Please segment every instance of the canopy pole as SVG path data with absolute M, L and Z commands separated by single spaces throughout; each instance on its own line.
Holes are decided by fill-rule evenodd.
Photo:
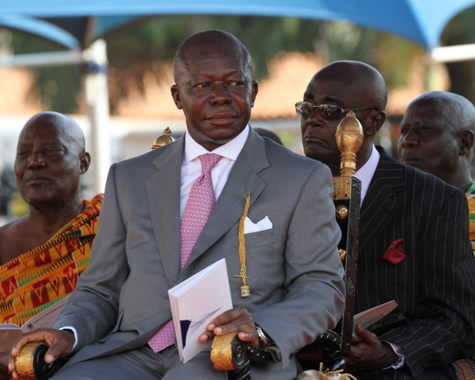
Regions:
M 41 67 L 58 66 L 80 64 L 83 62 L 82 51 L 78 49 L 73 50 L 53 52 L 39 53 L 19 54 L 11 56 L 0 56 L 0 67 Z
M 431 55 L 432 59 L 437 62 L 457 62 L 475 59 L 475 44 L 466 44 L 462 45 L 457 45 L 437 47 L 432 50 Z
M 104 192 L 108 170 L 111 164 L 111 138 L 109 122 L 109 105 L 107 75 L 107 59 L 106 44 L 103 39 L 99 39 L 92 43 L 90 47 L 84 51 L 85 67 L 84 79 L 85 95 L 90 123 L 91 123 L 90 130 L 92 147 L 91 151 L 91 165 L 93 181 L 90 187 L 91 191 L 95 194 Z

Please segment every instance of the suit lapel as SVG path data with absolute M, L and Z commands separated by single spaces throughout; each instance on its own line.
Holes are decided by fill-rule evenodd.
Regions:
M 178 277 L 180 262 L 180 188 L 181 165 L 184 143 L 183 137 L 172 144 L 159 148 L 161 154 L 153 160 L 153 164 L 159 169 L 146 181 L 147 192 L 151 221 L 157 243 L 158 250 L 167 276 L 168 281 L 171 286 L 175 284 Z
M 362 205 L 361 210 L 359 227 L 360 226 L 358 242 L 359 247 L 358 250 L 360 257 L 364 253 L 366 244 L 376 238 L 402 206 L 404 193 L 404 170 L 402 165 L 385 155 L 381 154 L 380 160 Z
M 251 130 L 248 138 L 232 169 L 227 182 L 195 246 L 190 255 L 185 268 L 192 264 L 195 259 L 201 255 L 217 241 L 237 223 L 243 214 L 247 195 L 250 191 L 251 201 L 251 209 L 253 203 L 266 186 L 266 184 L 258 174 L 262 169 L 269 166 L 266 154 L 264 141 L 254 132 Z

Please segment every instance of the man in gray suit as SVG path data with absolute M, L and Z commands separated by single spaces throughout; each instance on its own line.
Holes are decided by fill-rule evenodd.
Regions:
M 175 83 L 170 90 L 176 105 L 186 115 L 187 133 L 176 141 L 141 156 L 112 165 L 107 182 L 99 232 L 94 243 L 90 264 L 55 325 L 58 330 L 41 330 L 20 338 L 13 351 L 14 357 L 27 341 L 45 341 L 50 347 L 45 357 L 48 362 L 65 355 L 73 356 L 53 378 L 58 379 L 225 379 L 227 374 L 213 370 L 208 352 L 202 352 L 185 364 L 180 362 L 175 344 L 155 353 L 146 343 L 172 319 L 167 290 L 222 258 L 226 258 L 233 308 L 214 319 L 199 339 L 206 343 L 216 336 L 236 331 L 240 340 L 261 346 L 272 341 L 282 352 L 282 364 L 252 364 L 252 379 L 293 379 L 297 373 L 294 352 L 312 341 L 317 334 L 335 326 L 343 309 L 344 287 L 342 268 L 336 248 L 340 237 L 334 214 L 331 173 L 325 165 L 293 153 L 280 145 L 261 137 L 249 127 L 250 113 L 259 87 L 252 77 L 252 62 L 249 52 L 237 38 L 223 31 L 211 30 L 193 35 L 180 46 L 175 59 Z M 184 267 L 180 271 L 180 222 L 192 184 L 201 172 L 199 156 L 211 152 L 223 156 L 211 172 L 216 199 L 216 203 Z M 246 281 L 251 295 L 241 297 L 243 282 L 242 269 L 246 269 Z M 245 262 L 240 261 L 240 239 L 244 237 Z M 244 233 L 240 233 L 240 222 L 245 216 Z
M 405 379 L 432 380 L 457 378 L 451 362 L 471 355 L 475 347 L 475 261 L 472 256 L 468 232 L 467 202 L 463 193 L 432 175 L 402 164 L 384 154 L 381 148 L 374 145 L 375 136 L 384 123 L 387 92 L 384 80 L 380 73 L 369 65 L 354 61 L 336 61 L 319 70 L 309 82 L 301 103 L 296 106 L 301 118 L 302 140 L 306 156 L 322 161 L 330 167 L 334 176 L 339 175 L 340 156 L 335 137 L 337 126 L 349 111 L 353 110 L 362 125 L 364 137 L 361 149 L 357 152 L 356 176 L 362 183 L 359 229 L 355 309 L 357 313 L 392 300 L 396 301 L 407 322 L 377 336 L 360 325 L 356 325 L 356 338 L 346 359 L 347 372 L 354 373 L 358 380 L 371 379 Z

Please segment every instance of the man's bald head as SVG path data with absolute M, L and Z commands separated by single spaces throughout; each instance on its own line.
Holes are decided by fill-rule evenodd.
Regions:
M 193 64 L 193 61 L 202 59 L 211 55 L 218 54 L 226 55 L 230 58 L 243 63 L 243 67 L 250 79 L 252 76 L 252 58 L 250 53 L 244 44 L 237 38 L 233 35 L 221 30 L 213 29 L 194 34 L 184 41 L 178 49 L 175 56 L 174 69 L 175 81 L 178 83 L 182 71 L 186 69 L 188 65 Z
M 20 135 L 33 126 L 37 125 L 41 125 L 45 127 L 51 126 L 64 132 L 65 137 L 72 143 L 77 145 L 79 151 L 85 152 L 85 141 L 84 134 L 81 128 L 75 120 L 68 116 L 54 111 L 45 111 L 36 114 L 28 120 L 22 129 Z
M 314 78 L 320 80 L 328 80 L 337 83 L 342 83 L 350 90 L 359 94 L 365 100 L 367 104 L 370 104 L 380 110 L 385 110 L 388 96 L 386 83 L 380 72 L 373 67 L 363 62 L 347 60 L 342 60 L 330 63 L 324 67 L 315 74 Z

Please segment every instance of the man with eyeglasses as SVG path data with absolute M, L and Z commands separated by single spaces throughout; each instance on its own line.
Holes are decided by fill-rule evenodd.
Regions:
M 468 357 L 475 346 L 475 266 L 469 241 L 467 202 L 462 192 L 437 178 L 388 157 L 381 148 L 374 145 L 374 139 L 386 119 L 387 90 L 384 79 L 378 71 L 365 63 L 353 61 L 337 61 L 326 66 L 316 73 L 309 83 L 302 101 L 296 104 L 296 111 L 301 117 L 302 139 L 305 155 L 323 162 L 329 166 L 334 177 L 340 175 L 340 156 L 335 137 L 337 126 L 351 109 L 363 126 L 364 139 L 357 156 L 355 176 L 362 181 L 358 244 L 358 259 L 355 302 L 355 314 L 394 299 L 405 316 L 407 324 L 396 327 L 378 336 L 357 324 L 350 354 L 345 356 L 346 371 L 355 374 L 358 379 L 457 379 L 456 372 L 450 363 L 458 359 Z

